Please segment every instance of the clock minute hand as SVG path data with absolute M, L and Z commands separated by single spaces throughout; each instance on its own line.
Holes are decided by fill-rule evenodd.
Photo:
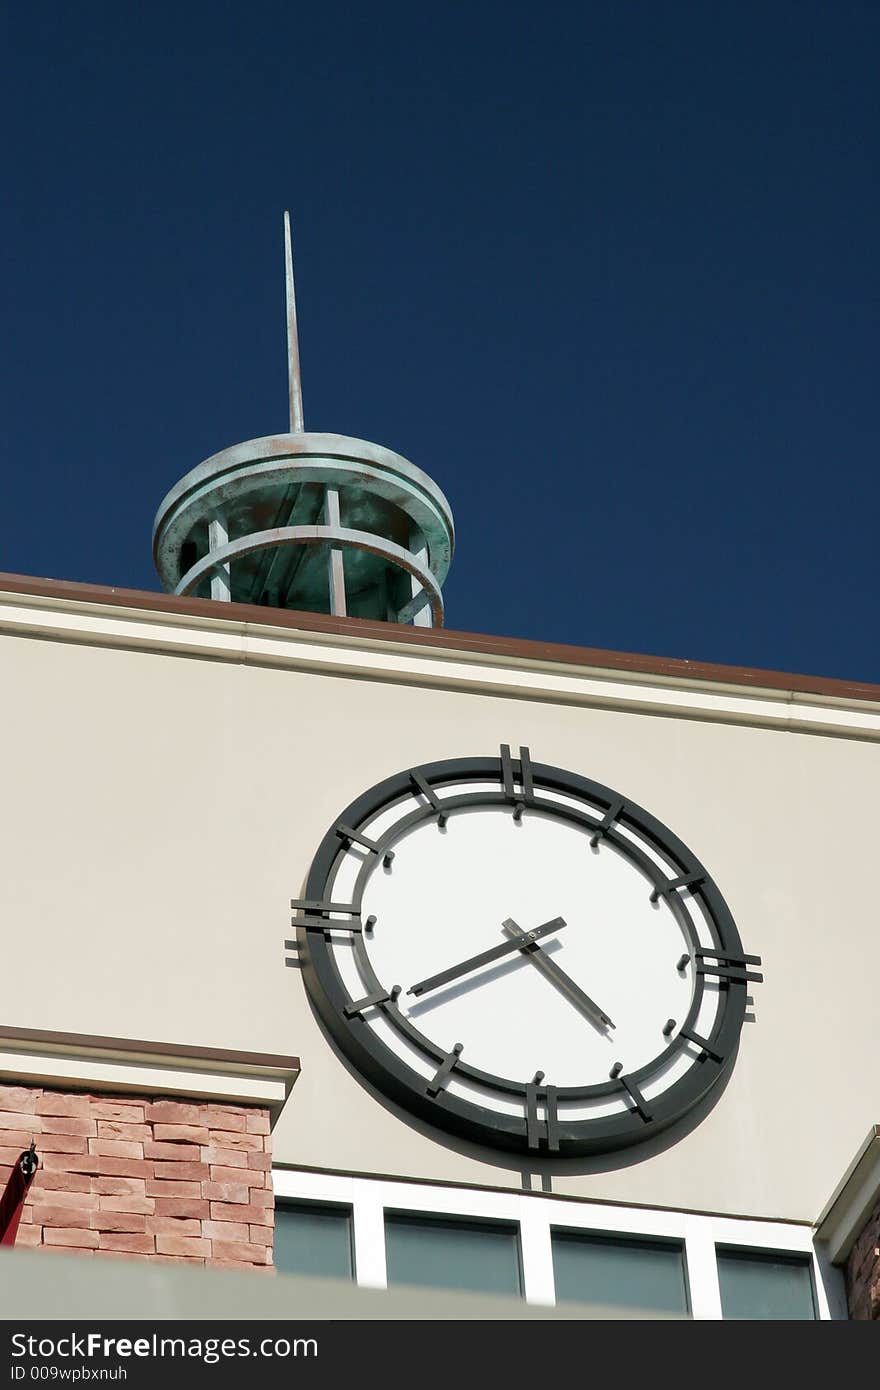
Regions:
M 481 967 L 516 951 L 526 951 L 540 939 L 560 929 L 566 925 L 564 918 L 558 917 L 527 933 L 520 931 L 517 939 L 508 941 L 472 957 L 461 963 L 415 984 L 407 990 L 407 994 L 419 996 L 442 985 L 449 983 Z
M 605 1012 L 596 1004 L 546 952 L 528 940 L 528 934 L 523 932 L 512 919 L 507 919 L 503 924 L 504 930 L 520 944 L 525 953 L 539 969 L 599 1027 L 615 1028 L 615 1025 Z

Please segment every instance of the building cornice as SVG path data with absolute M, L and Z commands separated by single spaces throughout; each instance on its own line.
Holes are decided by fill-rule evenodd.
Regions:
M 880 1198 L 880 1125 L 873 1125 L 816 1222 L 816 1237 L 826 1243 L 831 1263 L 839 1264 L 845 1261 Z
M 0 1079 L 15 1084 L 158 1096 L 177 1096 L 226 1103 L 266 1106 L 275 1121 L 301 1070 L 298 1057 L 224 1049 L 5 1026 L 0 1027 Z
M 0 573 L 0 631 L 79 642 L 271 666 L 548 701 L 711 720 L 874 740 L 880 739 L 880 685 L 514 639 L 440 629 L 420 628 L 138 591 Z

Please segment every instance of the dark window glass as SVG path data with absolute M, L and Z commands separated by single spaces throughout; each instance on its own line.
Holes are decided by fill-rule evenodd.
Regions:
M 402 1284 L 485 1292 L 520 1296 L 521 1286 L 518 1232 L 516 1227 L 502 1224 L 404 1215 L 389 1215 L 386 1219 L 386 1254 L 389 1285 Z
M 678 1243 L 610 1237 L 555 1231 L 552 1236 L 552 1245 L 557 1301 L 574 1301 L 644 1312 L 688 1313 L 688 1300 L 682 1246 Z
M 723 1317 L 727 1319 L 776 1320 L 814 1320 L 816 1315 L 812 1276 L 809 1257 L 773 1252 L 759 1252 L 730 1249 L 718 1249 L 717 1258 Z
M 304 1203 L 278 1203 L 275 1210 L 274 1261 L 276 1268 L 283 1273 L 352 1279 L 353 1270 L 350 1208 Z

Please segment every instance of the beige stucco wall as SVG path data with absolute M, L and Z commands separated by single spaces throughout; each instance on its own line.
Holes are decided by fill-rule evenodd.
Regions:
M 300 1055 L 303 1071 L 274 1135 L 277 1161 L 336 1170 L 552 1191 L 564 1195 L 797 1220 L 814 1220 L 880 1108 L 880 1073 L 876 1067 L 877 983 L 880 978 L 875 793 L 880 775 L 880 741 L 726 722 L 437 688 L 413 680 L 375 679 L 8 633 L 0 635 L 0 848 L 0 913 L 7 956 L 20 964 L 0 975 L 0 1016 L 4 1024 Z M 731 1083 L 701 1125 L 674 1144 L 595 1163 L 542 1169 L 474 1150 L 414 1124 L 369 1093 L 337 1058 L 311 1012 L 298 971 L 284 966 L 290 898 L 299 892 L 314 849 L 330 823 L 357 793 L 399 769 L 438 758 L 495 753 L 501 741 L 529 745 L 535 760 L 566 766 L 620 790 L 673 828 L 709 868 L 731 907 L 746 948 L 763 956 L 765 983 L 755 987 L 756 1022 L 747 1024 Z

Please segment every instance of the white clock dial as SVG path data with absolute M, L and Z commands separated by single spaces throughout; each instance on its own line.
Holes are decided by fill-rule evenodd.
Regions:
M 436 765 L 394 778 L 351 807 L 328 835 L 313 868 L 302 926 L 310 987 L 326 1019 L 374 1079 L 459 1131 L 497 1133 L 499 1143 L 530 1148 L 567 1146 L 580 1152 L 637 1140 L 640 1126 L 654 1128 L 703 1095 L 728 1062 L 734 1025 L 741 1024 L 747 963 L 725 904 L 697 860 L 648 814 L 596 784 L 530 763 L 526 749 L 515 763 L 504 749 L 501 759 Z

